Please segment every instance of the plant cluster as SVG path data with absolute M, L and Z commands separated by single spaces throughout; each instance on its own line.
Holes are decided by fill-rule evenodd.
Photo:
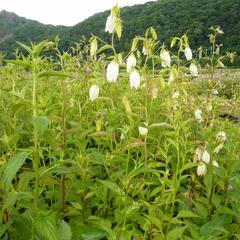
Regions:
M 240 78 L 238 74 L 224 72 L 218 68 L 223 66 L 222 59 L 231 55 L 220 56 L 214 38 L 223 31 L 219 28 L 212 28 L 210 38 L 212 49 L 211 57 L 202 56 L 207 64 L 202 70 L 200 62 L 194 59 L 187 35 L 173 38 L 169 47 L 164 44 L 160 45 L 156 31 L 152 27 L 148 28 L 144 37 L 137 36 L 133 39 L 130 52 L 126 55 L 117 52 L 114 45 L 115 38 L 121 39 L 122 33 L 122 23 L 118 6 L 114 6 L 107 19 L 105 31 L 111 35 L 111 44 L 93 35 L 89 44 L 78 44 L 72 50 L 73 54 L 59 51 L 59 38 L 54 41 L 43 41 L 29 46 L 19 43 L 28 54 L 25 56 L 19 52 L 14 60 L 7 61 L 6 65 L 0 67 L 0 139 L 1 143 L 0 148 L 0 238 L 5 240 L 12 239 L 24 240 L 28 239 L 55 240 L 93 240 L 190 239 L 240 239 L 240 150 L 240 130 L 239 126 L 240 108 Z

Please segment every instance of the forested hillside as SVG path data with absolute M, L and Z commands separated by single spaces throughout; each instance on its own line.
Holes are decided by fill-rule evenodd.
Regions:
M 218 40 L 223 43 L 224 50 L 239 51 L 240 47 L 240 17 L 239 13 L 240 5 L 240 0 L 186 0 L 182 1 L 176 0 L 162 0 L 155 2 L 150 2 L 143 5 L 137 5 L 130 7 L 126 7 L 121 10 L 122 19 L 124 24 L 123 37 L 124 41 L 120 42 L 118 47 L 123 50 L 129 49 L 131 43 L 131 39 L 136 35 L 143 35 L 147 27 L 152 26 L 158 31 L 160 41 L 168 43 L 172 37 L 181 35 L 187 32 L 191 42 L 192 49 L 202 46 L 204 47 L 208 46 L 208 28 L 211 26 L 221 26 L 225 34 Z M 44 25 L 37 22 L 20 18 L 13 14 L 8 14 L 5 12 L 0 13 L 0 50 L 6 52 L 12 51 L 16 46 L 15 41 L 21 41 L 25 42 L 31 39 L 35 41 L 41 40 L 45 38 L 50 38 L 58 33 L 62 40 L 61 47 L 66 50 L 75 42 L 79 41 L 80 37 L 84 34 L 87 38 L 94 34 L 105 39 L 110 36 L 104 32 L 106 19 L 109 11 L 97 14 L 70 28 L 48 25 Z M 18 19 L 15 24 L 14 18 Z

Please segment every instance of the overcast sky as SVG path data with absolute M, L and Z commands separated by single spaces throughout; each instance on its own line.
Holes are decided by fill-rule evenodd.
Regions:
M 118 2 L 120 6 L 128 6 L 136 4 L 141 4 L 147 2 L 151 0 L 0 0 L 0 11 L 4 9 L 11 12 L 15 12 L 17 15 L 22 16 L 26 18 L 39 21 L 46 24 L 63 25 L 71 26 L 76 24 L 90 16 L 98 12 L 110 9 Z

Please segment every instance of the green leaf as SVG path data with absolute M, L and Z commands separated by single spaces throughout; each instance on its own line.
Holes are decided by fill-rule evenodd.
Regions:
M 33 50 L 29 47 L 26 45 L 22 43 L 17 41 L 18 44 L 30 54 L 32 55 L 33 54 Z
M 7 189 L 8 189 L 14 177 L 22 165 L 23 165 L 27 158 L 29 154 L 30 153 L 23 152 L 19 152 L 6 163 L 6 166 L 2 176 L 1 180 L 6 190 Z
M 36 227 L 37 235 L 38 235 L 40 239 L 49 240 L 59 240 L 58 236 L 58 232 L 59 230 L 57 224 L 55 215 L 51 213 L 41 213 L 38 217 L 37 215 L 36 223 Z
M 232 219 L 232 215 L 226 215 L 228 214 L 223 215 L 214 217 L 211 221 L 203 225 L 200 229 L 200 234 L 203 236 L 211 236 L 225 232 L 226 232 L 225 226 L 226 227 L 228 227 L 230 223 L 231 225 Z
M 135 37 L 133 40 L 132 44 L 131 49 L 132 52 L 136 50 L 138 42 L 138 38 Z
M 45 71 L 38 74 L 39 79 L 40 78 L 45 77 L 54 77 L 63 78 L 72 77 L 72 74 L 62 72 L 52 71 Z
M 69 224 L 63 220 L 62 219 L 59 227 L 59 231 L 58 238 L 60 240 L 71 240 L 72 238 L 72 233 L 71 228 Z
M 182 227 L 178 227 L 170 231 L 168 235 L 168 239 L 171 240 L 175 240 L 181 238 L 186 228 L 186 226 Z
M 27 69 L 30 69 L 31 68 L 31 64 L 26 61 L 22 60 L 7 60 L 7 62 L 15 65 L 21 66 Z
M 49 119 L 45 116 L 34 116 L 33 119 L 33 121 L 37 129 L 39 136 L 42 137 L 47 129 L 48 129 Z
M 98 54 L 108 49 L 112 49 L 112 46 L 108 44 L 105 45 L 98 50 L 97 53 Z
M 199 216 L 195 214 L 190 211 L 186 210 L 182 210 L 178 213 L 177 218 L 188 218 L 199 217 Z
M 108 188 L 113 192 L 117 194 L 120 192 L 120 189 L 118 185 L 114 182 L 113 182 L 106 180 L 98 180 L 99 183 L 100 181 L 100 183 Z
M 14 216 L 14 223 L 13 225 L 16 231 L 16 239 L 21 240 L 31 239 L 32 222 L 31 218 L 23 214 L 18 214 Z

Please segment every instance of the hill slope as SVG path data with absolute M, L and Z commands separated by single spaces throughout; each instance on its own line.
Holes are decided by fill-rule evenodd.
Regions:
M 1 11 L 0 14 L 0 51 L 8 55 L 12 55 L 11 54 L 17 46 L 16 41 L 27 43 L 30 41 L 37 42 L 47 38 L 49 39 L 54 38 L 57 34 L 61 34 L 67 30 L 67 27 L 61 26 L 45 25 L 38 22 L 21 17 L 17 16 L 15 13 L 11 13 L 6 11 Z
M 193 0 L 160 0 L 156 2 L 150 2 L 142 5 L 138 5 L 123 8 L 121 12 L 122 18 L 124 24 L 123 39 L 119 44 L 119 49 L 129 49 L 130 41 L 135 35 L 143 35 L 147 27 L 152 26 L 156 29 L 162 42 L 169 42 L 173 36 L 179 36 L 187 32 L 191 42 L 191 46 L 194 48 L 201 46 L 207 46 L 208 36 L 208 28 L 213 25 L 217 26 L 220 25 L 225 33 L 220 41 L 224 44 L 225 50 L 239 51 L 240 47 L 240 16 L 238 12 L 240 8 L 240 0 Z M 13 50 L 15 41 L 19 41 L 26 42 L 30 39 L 37 41 L 47 38 L 51 38 L 58 33 L 62 41 L 62 48 L 67 49 L 75 42 L 79 40 L 81 35 L 85 35 L 86 37 L 90 37 L 92 33 L 106 39 L 109 37 L 104 31 L 106 19 L 110 11 L 97 14 L 74 26 L 69 28 L 49 25 L 44 25 L 37 22 L 18 17 L 16 15 L 3 12 L 0 13 L 0 51 L 8 52 Z M 15 25 L 14 18 L 20 18 Z M 4 31 L 1 30 L 4 25 Z

